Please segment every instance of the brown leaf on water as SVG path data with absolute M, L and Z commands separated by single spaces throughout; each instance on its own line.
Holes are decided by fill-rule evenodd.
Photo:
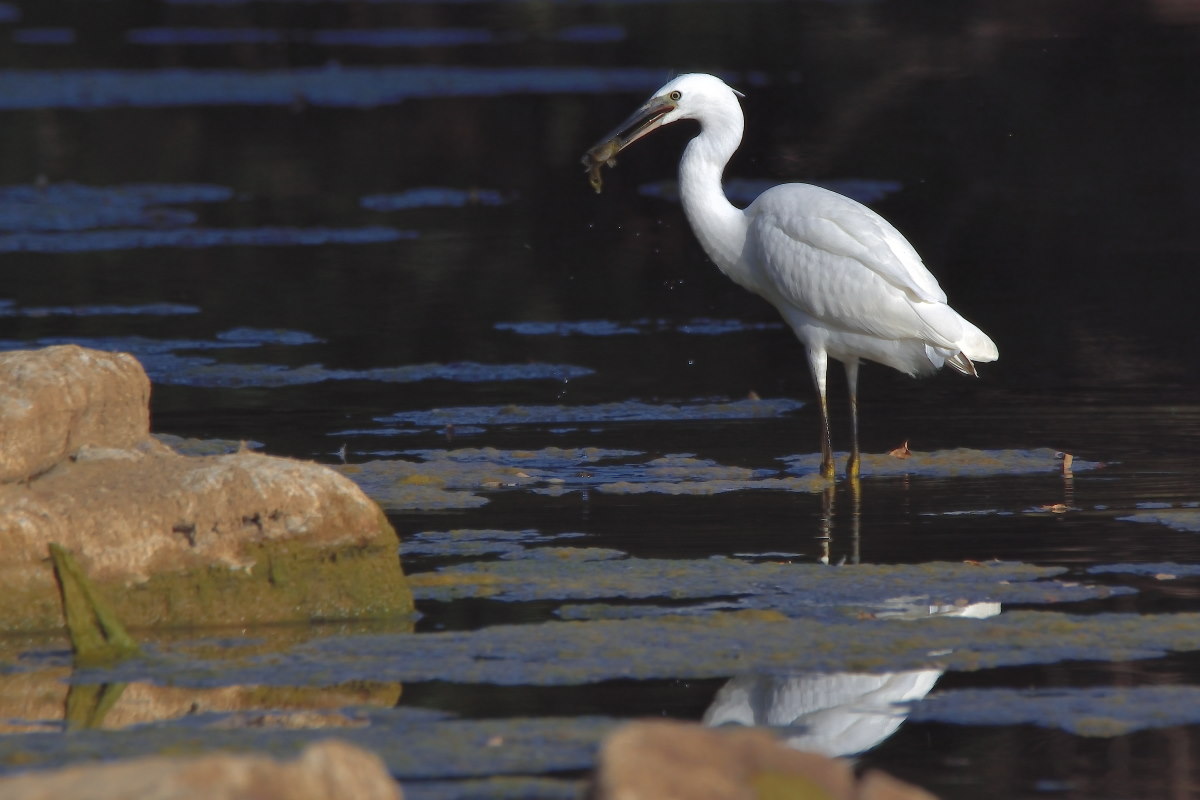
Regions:
M 902 445 L 890 451 L 887 454 L 895 458 L 902 459 L 909 458 L 912 454 L 910 449 L 908 439 Z

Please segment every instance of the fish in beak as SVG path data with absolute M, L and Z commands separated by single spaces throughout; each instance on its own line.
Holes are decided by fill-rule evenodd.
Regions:
M 662 125 L 664 117 L 676 108 L 676 102 L 666 95 L 652 98 L 635 111 L 630 117 L 584 154 L 582 161 L 588 174 L 589 183 L 598 194 L 602 189 L 602 181 L 601 168 L 606 165 L 612 167 L 616 165 L 615 157 L 625 148 Z

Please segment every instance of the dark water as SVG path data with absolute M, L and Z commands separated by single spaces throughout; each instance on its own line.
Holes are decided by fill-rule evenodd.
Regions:
M 423 532 L 462 529 L 584 533 L 586 547 L 614 548 L 639 558 L 694 559 L 717 555 L 894 564 L 1002 560 L 1069 568 L 1068 578 L 1139 590 L 1057 610 L 1157 614 L 1200 611 L 1197 577 L 1188 571 L 1200 556 L 1200 383 L 1196 370 L 1200 187 L 1200 6 L 1185 0 L 1123 3 L 851 2 L 171 2 L 0 5 L 0 272 L 0 343 L 8 349 L 68 340 L 138 353 L 154 380 L 153 425 L 160 433 L 261 442 L 264 451 L 336 463 L 436 448 L 605 448 L 636 453 L 621 465 L 679 453 L 774 475 L 817 448 L 817 421 L 801 348 L 766 304 L 731 284 L 706 261 L 669 189 L 688 128 L 666 129 L 626 152 L 596 197 L 578 165 L 579 154 L 673 73 L 714 71 L 746 92 L 747 137 L 726 173 L 731 180 L 821 182 L 863 198 L 907 234 L 959 309 L 995 339 L 1002 356 L 975 381 L 948 374 L 918 382 L 871 365 L 861 376 L 863 449 L 1063 450 L 1092 465 L 1067 478 L 1050 468 L 1009 475 L 866 475 L 859 496 L 843 483 L 831 492 L 736 491 L 710 496 L 482 490 L 488 504 L 467 509 L 394 511 L 391 518 L 406 544 Z M 1079 731 L 1047 701 L 1045 719 L 996 721 L 980 708 L 955 722 L 915 716 L 860 758 L 948 797 L 1196 797 L 1200 708 L 1158 724 L 1152 708 L 1124 732 Z M 399 708 L 434 709 L 473 719 L 669 716 L 700 719 L 723 680 L 661 677 L 545 687 L 426 681 L 405 684 Z M 944 672 L 934 690 L 1195 687 L 1195 652 L 1150 657 L 1074 659 Z M 463 408 L 718 404 L 750 395 L 806 404 L 758 419 L 595 413 L 512 424 L 482 422 Z M 557 602 L 425 601 L 418 631 L 470 630 L 550 619 Z M 833 371 L 835 445 L 849 436 L 840 370 Z M 413 573 L 463 561 L 444 552 L 406 559 Z M 1158 564 L 1150 574 L 1088 575 L 1090 566 Z M 401 779 L 468 776 L 408 771 L 388 760 Z M 444 786 L 427 785 L 428 796 L 467 796 Z M 570 779 L 582 765 L 547 768 Z M 591 464 L 562 467 L 568 481 Z

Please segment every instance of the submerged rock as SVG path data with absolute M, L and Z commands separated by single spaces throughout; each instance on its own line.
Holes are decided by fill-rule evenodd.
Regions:
M 218 754 L 187 758 L 157 756 L 125 760 L 114 763 L 73 766 L 46 773 L 33 773 L 0 779 L 0 795 L 11 800 L 29 800 L 58 797 L 80 800 L 111 800 L 134 797 L 154 797 L 181 800 L 220 798 L 227 800 L 329 800 L 354 797 L 360 800 L 402 800 L 402 792 L 378 757 L 355 746 L 332 739 L 309 745 L 294 761 L 282 762 L 263 755 Z
M 398 539 L 380 508 L 348 479 L 318 464 L 243 452 L 203 457 L 184 457 L 149 436 L 149 381 L 133 357 L 70 346 L 0 355 L 0 432 L 6 483 L 0 483 L 0 579 L 9 600 L 0 607 L 0 630 L 32 630 L 59 627 L 63 619 L 47 548 L 52 541 L 71 552 L 122 621 L 131 626 L 166 624 L 230 624 L 387 616 L 412 611 L 412 600 L 397 557 Z

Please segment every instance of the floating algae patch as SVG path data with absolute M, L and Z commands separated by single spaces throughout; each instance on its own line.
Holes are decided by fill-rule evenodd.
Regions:
M 862 476 L 883 477 L 913 475 L 932 477 L 973 477 L 997 475 L 1011 475 L 1062 471 L 1062 454 L 1048 448 L 1025 450 L 979 450 L 966 448 L 924 452 L 912 451 L 908 457 L 900 458 L 887 454 L 862 454 L 861 471 Z M 816 453 L 785 457 L 789 472 L 807 474 L 820 471 L 820 455 Z M 1102 464 L 1074 458 L 1071 469 L 1077 472 L 1100 468 Z M 846 454 L 837 454 L 840 462 Z
M 1200 509 L 1187 507 L 1185 508 L 1173 508 L 1157 510 L 1143 510 L 1127 516 L 1117 517 L 1121 521 L 1158 524 L 1164 525 L 1175 530 L 1189 532 L 1200 532 Z
M 579 685 L 614 679 L 708 679 L 746 673 L 792 674 L 798 671 L 841 672 L 886 672 L 920 669 L 967 670 L 1068 661 L 1124 661 L 1162 657 L 1166 653 L 1200 650 L 1200 613 L 1148 615 L 1128 614 L 1069 615 L 1042 611 L 1014 611 L 983 619 L 938 616 L 918 621 L 875 619 L 784 618 L 777 614 L 742 612 L 640 619 L 507 625 L 474 630 L 397 635 L 329 637 L 256 659 L 208 660 L 162 652 L 109 667 L 79 671 L 72 680 L 83 683 L 152 681 L 184 686 L 247 684 L 302 686 L 365 680 L 380 682 L 442 681 L 452 683 L 554 686 Z
M 964 689 L 942 692 L 913 704 L 909 719 L 913 721 L 996 726 L 1029 725 L 1061 729 L 1080 736 L 1111 737 L 1154 728 L 1200 724 L 1200 686 L 1172 686 L 1108 687 L 1036 689 L 1025 690 L 998 688 Z
M 337 728 L 336 737 L 372 751 L 384 760 L 390 773 L 404 784 L 405 797 L 467 797 L 479 795 L 449 793 L 452 778 L 474 779 L 464 787 L 492 785 L 495 776 L 529 776 L 590 770 L 601 742 L 621 721 L 600 717 L 554 718 L 514 718 L 483 720 L 440 719 L 413 709 L 359 709 L 350 711 L 367 725 Z M 299 730 L 261 726 L 221 728 L 197 725 L 187 720 L 176 723 L 147 725 L 125 730 L 73 732 L 69 737 L 42 734 L 0 737 L 0 767 L 30 769 L 97 760 L 157 754 L 201 753 L 221 750 L 262 752 L 277 758 L 294 758 L 306 744 L 331 736 L 328 729 Z M 422 781 L 438 781 L 427 796 L 421 792 Z
M 410 452 L 423 460 L 374 460 L 359 464 L 333 465 L 336 469 L 356 482 L 370 496 L 388 510 L 407 510 L 473 507 L 487 503 L 486 499 L 470 494 L 469 490 L 497 490 L 532 486 L 545 481 L 562 480 L 559 475 L 577 475 L 582 468 L 597 469 L 597 462 L 629 455 L 637 451 L 609 450 L 598 448 L 546 448 L 542 450 L 500 450 L 493 448 L 466 448 L 453 450 L 419 450 Z
M 591 562 L 623 558 L 627 556 L 625 552 L 610 548 L 586 547 L 540 547 L 536 548 L 527 548 L 506 554 L 501 557 L 508 560 L 519 559 L 532 562 L 547 561 L 560 563 L 573 562 Z
M 168 316 L 187 315 L 200 313 L 201 309 L 195 306 L 173 303 L 155 303 L 135 305 L 122 305 L 108 304 L 65 306 L 21 307 L 11 300 L 0 299 L 0 318 L 20 317 L 25 318 L 42 318 L 62 316 L 71 317 L 115 316 Z
M 99 350 L 126 352 L 136 356 L 153 383 L 204 388 L 256 387 L 273 388 L 314 384 L 327 381 L 371 381 L 389 383 L 408 383 L 438 380 L 469 383 L 532 380 L 560 381 L 592 374 L 592 369 L 577 366 L 535 363 L 505 364 L 482 364 L 474 362 L 436 363 L 362 369 L 336 369 L 317 364 L 295 366 L 255 363 L 224 363 L 205 355 L 183 354 L 179 351 L 207 351 L 284 345 L 291 346 L 320 343 L 324 341 L 304 332 L 240 328 L 220 333 L 212 340 L 190 339 L 152 339 L 137 336 L 89 337 L 45 337 L 34 342 L 0 341 L 0 350 L 28 348 L 33 345 L 44 347 L 59 344 L 77 344 Z
M 235 228 L 198 228 L 144 229 L 116 228 L 112 229 L 62 232 L 20 232 L 0 235 L 0 252 L 72 253 L 154 248 L 185 248 L 190 249 L 231 246 L 246 247 L 276 247 L 387 243 L 416 237 L 417 233 L 376 226 L 357 228 L 307 228 L 285 227 Z
M 649 403 L 633 400 L 579 406 L 553 405 L 464 406 L 418 411 L 407 411 L 376 418 L 385 428 L 345 432 L 363 434 L 391 434 L 414 428 L 423 429 L 441 429 L 448 425 L 489 426 L 591 424 L 634 422 L 683 421 L 774 418 L 800 408 L 803 404 L 790 399 L 745 399 L 741 400 L 700 400 L 675 404 L 663 403 Z
M 279 69 L 199 69 L 177 68 L 134 70 L 102 69 L 0 70 L 0 109 L 15 110 L 45 109 L 156 108 L 198 106 L 279 106 L 293 109 L 297 104 L 333 108 L 368 108 L 398 104 L 415 98 L 492 97 L 520 94 L 605 94 L 624 91 L 649 91 L 662 82 L 662 69 L 647 68 L 414 66 L 347 66 L 334 62 L 322 67 Z
M 552 471 L 575 468 L 585 465 L 593 466 L 604 461 L 639 455 L 641 451 L 599 448 L 595 447 L 573 448 L 548 447 L 538 450 L 502 450 L 490 447 L 480 448 L 462 448 L 451 450 L 410 450 L 405 453 L 417 456 L 428 462 L 449 462 L 466 465 L 491 465 L 521 469 Z
M 393 194 L 379 194 L 366 196 L 360 199 L 360 205 L 368 210 L 379 211 L 393 211 L 440 207 L 459 208 L 470 206 L 498 206 L 507 203 L 509 199 L 496 190 L 474 188 L 470 189 L 457 189 L 446 187 L 420 187 Z
M 520 531 L 458 529 L 446 531 L 424 531 L 402 538 L 402 552 L 404 556 L 468 556 L 522 552 L 527 545 L 559 541 L 565 538 L 579 536 L 583 534 L 557 534 L 545 535 L 534 529 Z
M 641 462 L 629 462 L 627 457 L 641 454 L 635 451 L 582 448 L 549 448 L 538 450 L 498 450 L 494 448 L 465 448 L 453 450 L 414 450 L 402 452 L 422 459 L 421 463 L 404 460 L 377 460 L 355 465 L 345 473 L 359 482 L 370 493 L 390 494 L 394 509 L 407 505 L 394 489 L 428 484 L 451 489 L 492 490 L 526 488 L 537 494 L 556 496 L 589 488 L 606 493 L 621 494 L 649 493 L 707 495 L 728 491 L 752 489 L 814 492 L 828 487 L 828 481 L 819 477 L 776 477 L 772 471 L 729 466 L 688 454 L 673 454 Z
M 259 450 L 265 447 L 264 443 L 251 440 L 205 439 L 186 437 L 165 433 L 154 433 L 152 436 L 178 453 L 190 456 L 223 455 L 238 452 L 244 450 Z
M 1129 574 L 1150 576 L 1163 578 L 1190 577 L 1200 576 L 1200 565 L 1194 564 L 1182 564 L 1170 562 L 1126 563 L 1093 566 L 1086 569 L 1089 574 Z
M 644 559 L 638 558 L 552 562 L 523 560 L 469 563 L 409 577 L 416 599 L 446 601 L 464 598 L 484 598 L 513 602 L 556 600 L 648 599 L 711 601 L 720 597 L 726 609 L 777 611 L 787 615 L 835 619 L 866 614 L 927 616 L 940 607 L 982 602 L 1047 603 L 1092 599 L 1133 591 L 1123 587 L 1089 586 L 1050 580 L 1063 569 L 999 562 L 984 565 L 938 562 L 915 565 L 857 565 L 831 568 L 820 564 L 761 563 L 719 557 L 701 560 Z M 645 613 L 677 613 L 679 608 L 648 608 Z
M 388 383 L 410 383 L 436 380 L 472 383 L 523 380 L 560 380 L 590 374 L 592 370 L 576 366 L 532 363 L 518 364 L 484 364 L 469 362 L 438 363 L 362 369 L 332 369 L 319 364 L 291 367 L 275 364 L 244 364 L 222 363 L 203 358 L 166 356 L 156 365 L 166 377 L 158 382 L 200 387 L 280 387 L 312 384 L 329 381 L 372 381 Z
M 308 43 L 319 46 L 401 47 L 457 46 L 496 43 L 503 40 L 494 32 L 484 29 L 442 28 L 329 29 L 317 30 L 254 28 L 230 28 L 163 27 L 134 29 L 127 32 L 126 39 L 130 44 L 150 46 L 176 46 L 268 45 Z
M 596 336 L 641 335 L 655 333 L 672 332 L 691 335 L 705 335 L 710 336 L 766 330 L 779 330 L 783 328 L 782 322 L 750 322 L 728 319 L 696 318 L 683 322 L 661 319 L 642 318 L 620 323 L 607 320 L 591 320 L 544 322 L 502 322 L 494 324 L 494 328 L 528 336 Z
M 482 474 L 445 470 L 427 469 L 422 465 L 410 461 L 372 461 L 360 464 L 331 465 L 332 468 L 354 481 L 372 499 L 387 511 L 432 510 L 472 508 L 487 504 L 487 499 L 460 489 L 472 484 L 480 486 L 486 481 L 497 479 L 493 472 L 485 479 Z
M 195 221 L 195 215 L 189 211 L 164 207 L 172 205 L 224 202 L 234 198 L 233 190 L 222 186 L 202 184 L 130 184 L 102 187 L 63 182 L 51 184 L 12 185 L 0 187 L 0 232 L 66 232 L 101 228 L 146 227 L 161 228 L 188 225 Z
M 734 479 L 717 478 L 672 482 L 638 482 L 624 481 L 596 486 L 597 491 L 613 494 L 642 494 L 651 493 L 673 495 L 709 495 L 742 490 L 766 490 L 808 492 L 819 492 L 829 486 L 829 480 L 817 475 L 803 477 Z

